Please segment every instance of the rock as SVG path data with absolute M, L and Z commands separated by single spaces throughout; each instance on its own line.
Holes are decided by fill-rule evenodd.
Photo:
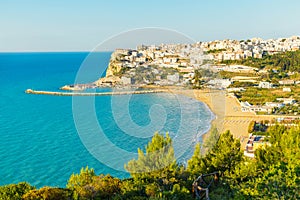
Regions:
M 77 91 L 84 90 L 85 88 L 80 85 L 66 85 L 62 87 L 61 86 L 60 90 L 64 90 Z
M 120 83 L 121 79 L 119 77 L 115 76 L 107 76 L 103 78 L 101 78 L 95 82 L 94 83 L 95 85 L 99 87 L 104 86 L 113 86 L 119 83 Z

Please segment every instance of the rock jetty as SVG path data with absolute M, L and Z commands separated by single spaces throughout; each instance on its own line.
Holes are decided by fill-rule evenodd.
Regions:
M 122 91 L 104 92 L 63 92 L 45 91 L 40 91 L 29 89 L 28 89 L 24 92 L 28 94 L 45 95 L 64 96 L 102 96 L 119 95 L 123 95 L 138 94 L 142 94 L 159 93 L 166 93 L 169 91 L 165 90 L 147 90 L 129 91 Z

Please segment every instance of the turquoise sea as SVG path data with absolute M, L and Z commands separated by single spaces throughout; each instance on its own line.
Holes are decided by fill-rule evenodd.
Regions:
M 89 53 L 0 53 L 0 185 L 25 181 L 38 187 L 46 185 L 64 187 L 71 174 L 79 172 L 80 168 L 86 166 L 94 168 L 97 174 L 109 174 L 121 178 L 130 176 L 123 170 L 124 162 L 122 155 L 117 156 L 113 148 L 100 142 L 89 137 L 97 132 L 91 124 L 75 124 L 72 110 L 74 105 L 71 97 L 63 96 L 30 95 L 23 92 L 28 89 L 57 91 L 60 86 L 73 83 L 81 64 Z M 134 158 L 137 148 L 143 148 L 151 139 L 147 133 L 143 138 L 143 128 L 137 129 L 131 127 L 146 127 L 154 120 L 158 120 L 159 116 L 164 116 L 166 119 L 161 127 L 157 127 L 161 133 L 168 131 L 174 139 L 179 162 L 185 162 L 190 156 L 193 150 L 193 145 L 200 139 L 200 135 L 210 129 L 210 122 L 213 117 L 208 108 L 202 103 L 186 97 L 169 94 L 144 94 L 146 95 L 119 96 L 114 100 L 109 96 L 95 97 L 95 108 L 97 120 L 102 128 L 104 135 L 97 135 L 109 141 L 116 147 L 125 151 Z M 111 53 L 98 53 L 102 66 L 107 66 Z M 122 105 L 114 102 L 124 102 L 128 100 L 128 113 L 121 118 L 115 115 L 125 109 Z M 96 148 L 86 148 L 87 143 L 82 141 L 82 137 L 89 138 L 87 142 Z M 152 105 L 157 105 L 152 113 L 157 119 L 151 119 Z M 84 134 L 78 134 L 78 128 L 84 130 Z M 181 136 L 177 133 L 181 131 Z M 94 152 L 99 150 L 103 152 Z

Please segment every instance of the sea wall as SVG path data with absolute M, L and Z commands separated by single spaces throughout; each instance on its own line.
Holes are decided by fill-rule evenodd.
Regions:
M 117 92 L 119 91 L 107 92 L 63 92 L 45 91 L 38 91 L 30 89 L 28 89 L 24 92 L 28 94 L 45 95 L 64 96 L 100 96 L 119 95 L 124 95 L 137 94 L 141 94 L 160 93 L 165 93 L 169 91 L 165 90 L 149 90 L 131 91 L 123 91 Z

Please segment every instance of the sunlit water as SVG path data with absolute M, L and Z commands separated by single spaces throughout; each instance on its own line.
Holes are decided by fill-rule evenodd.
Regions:
M 78 173 L 81 167 L 86 166 L 94 168 L 97 174 L 103 173 L 112 175 L 120 178 L 129 177 L 128 173 L 110 168 L 92 156 L 81 141 L 74 124 L 72 109 L 72 97 L 64 96 L 31 95 L 23 93 L 27 88 L 56 91 L 61 86 L 69 83 L 73 83 L 77 72 L 82 62 L 88 54 L 84 53 L 1 53 L 0 59 L 0 185 L 25 181 L 38 187 L 46 185 L 64 187 L 68 179 L 73 172 Z M 185 162 L 191 155 L 194 143 L 200 140 L 200 135 L 209 129 L 212 115 L 205 105 L 190 98 L 168 94 L 148 94 L 146 95 L 135 95 L 131 97 L 129 105 L 130 117 L 128 127 L 133 123 L 142 127 L 150 123 L 149 109 L 154 105 L 161 105 L 164 109 L 166 116 L 166 121 L 160 132 L 169 132 L 175 140 L 181 125 L 182 108 L 178 100 L 185 103 L 189 118 L 190 126 L 186 126 L 184 130 L 185 134 L 189 134 L 188 141 L 178 141 L 192 144 L 179 158 L 180 162 Z M 116 146 L 129 152 L 135 153 L 139 147 L 143 148 L 150 141 L 151 137 L 145 138 L 135 137 L 123 131 L 115 121 L 110 96 L 95 97 L 96 115 L 106 137 Z M 111 53 L 99 53 L 103 65 L 107 66 Z M 190 132 L 189 127 L 199 126 L 197 132 Z M 86 126 L 85 134 L 89 134 L 94 130 Z M 196 112 L 201 112 L 200 120 Z M 106 159 L 110 159 L 110 154 L 106 154 Z M 113 98 L 126 98 L 125 95 Z M 124 167 L 121 159 L 119 165 Z M 123 109 L 116 106 L 114 109 Z

